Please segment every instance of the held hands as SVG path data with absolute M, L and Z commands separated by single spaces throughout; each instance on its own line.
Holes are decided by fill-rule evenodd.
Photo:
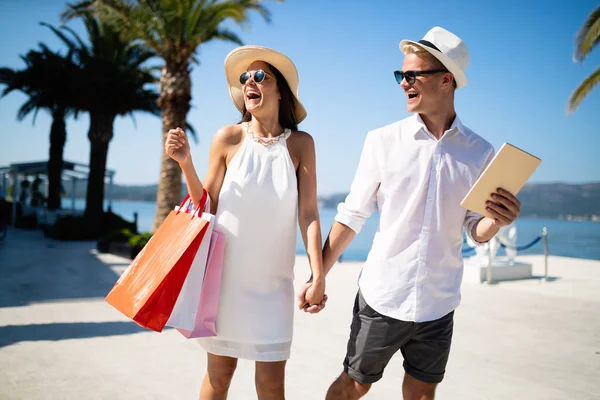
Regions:
M 509 225 L 516 220 L 520 213 L 520 208 L 521 204 L 515 196 L 509 192 L 501 188 L 499 188 L 496 193 L 491 194 L 492 200 L 486 202 L 486 210 L 495 218 L 491 219 L 492 225 L 499 228 L 500 227 Z
M 325 287 L 325 283 L 324 279 L 320 279 L 313 281 L 312 277 L 308 282 L 304 284 L 298 295 L 298 308 L 308 313 L 315 314 L 321 311 L 324 307 L 329 297 L 324 293 Z
M 178 128 L 169 130 L 165 144 L 165 153 L 180 164 L 187 162 L 191 157 L 189 142 L 185 133 L 182 128 Z

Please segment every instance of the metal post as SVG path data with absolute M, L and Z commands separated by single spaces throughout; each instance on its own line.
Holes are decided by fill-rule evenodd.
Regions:
M 109 177 L 109 181 L 108 198 L 108 211 L 111 212 L 112 212 L 112 206 L 113 186 L 113 174 L 111 173 Z
M 2 176 L 2 191 L 4 198 L 7 198 L 8 196 L 8 186 L 7 181 L 8 183 L 7 175 L 9 174 L 3 173 Z
M 12 226 L 14 227 L 16 226 L 17 216 L 17 202 L 19 201 L 20 193 L 20 180 L 18 175 L 16 171 L 15 171 L 13 175 L 13 183 L 12 206 Z
M 491 241 L 487 243 L 488 255 L 488 262 L 487 271 L 486 284 L 488 284 L 488 285 L 492 283 L 492 269 L 491 271 L 492 265 L 492 258 L 493 260 L 491 249 Z
M 72 179 L 72 183 L 71 202 L 71 208 L 74 216 L 75 209 L 77 207 L 75 206 L 76 200 L 76 188 L 77 178 L 73 177 Z
M 543 227 L 542 233 L 544 246 L 544 277 L 542 281 L 546 282 L 548 279 L 548 232 L 547 227 Z

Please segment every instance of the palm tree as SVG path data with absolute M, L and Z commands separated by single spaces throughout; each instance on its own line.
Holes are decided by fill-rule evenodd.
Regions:
M 79 110 L 90 112 L 90 124 L 88 134 L 91 146 L 89 163 L 90 167 L 87 190 L 85 215 L 90 223 L 98 223 L 103 214 L 104 186 L 107 156 L 110 142 L 114 135 L 114 122 L 117 116 L 131 115 L 136 111 L 143 111 L 159 115 L 157 103 L 158 95 L 156 91 L 145 87 L 149 84 L 155 83 L 157 79 L 152 75 L 150 68 L 143 66 L 155 54 L 141 47 L 140 44 L 124 40 L 118 31 L 113 27 L 92 16 L 84 15 L 83 20 L 88 34 L 89 44 L 84 43 L 74 31 L 67 27 L 61 27 L 72 36 L 69 37 L 60 30 L 46 24 L 66 45 L 74 57 L 80 68 L 74 79 L 78 87 L 76 103 Z
M 583 62 L 596 45 L 600 42 L 600 5 L 591 13 L 578 33 L 576 39 L 576 51 L 574 57 L 574 61 L 579 63 Z M 577 108 L 581 102 L 591 91 L 600 80 L 600 66 L 595 71 L 582 82 L 569 98 L 568 113 L 573 113 Z
M 191 82 L 190 75 L 193 63 L 198 63 L 196 56 L 198 47 L 202 44 L 215 39 L 219 39 L 241 44 L 240 38 L 233 32 L 223 27 L 225 21 L 231 20 L 239 24 L 247 23 L 250 11 L 257 11 L 265 20 L 270 21 L 270 13 L 262 4 L 262 0 L 88 0 L 70 6 L 62 17 L 66 19 L 82 13 L 91 11 L 104 18 L 126 36 L 141 41 L 163 59 L 164 63 L 161 70 L 158 104 L 162 112 L 162 125 L 163 144 L 169 130 L 178 127 L 186 127 L 186 117 L 190 108 L 191 94 Z M 159 226 L 175 204 L 180 201 L 182 183 L 180 167 L 163 152 L 161 158 L 161 168 L 157 199 L 157 211 L 153 227 L 153 231 Z
M 78 69 L 73 60 L 73 56 L 71 52 L 65 55 L 52 51 L 45 44 L 39 43 L 40 50 L 31 50 L 21 58 L 25 64 L 25 68 L 21 70 L 15 70 L 8 68 L 0 68 L 0 84 L 6 85 L 1 98 L 13 91 L 19 91 L 28 96 L 28 100 L 20 107 L 16 118 L 21 121 L 33 112 L 33 124 L 39 110 L 45 110 L 52 116 L 52 122 L 50 132 L 50 144 L 48 168 L 48 196 L 47 205 L 48 209 L 61 209 L 61 204 L 63 153 L 66 140 L 66 124 L 65 119 L 72 114 L 76 116 L 77 110 L 73 107 L 73 99 L 74 87 L 72 83 L 72 78 Z

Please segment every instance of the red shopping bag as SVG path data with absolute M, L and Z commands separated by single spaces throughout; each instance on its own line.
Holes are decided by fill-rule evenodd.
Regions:
M 208 227 L 208 222 L 198 217 L 197 212 L 190 214 L 171 211 L 149 241 L 121 276 L 105 299 L 110 304 L 125 315 L 141 326 L 159 332 L 163 329 L 173 309 L 194 258 Z M 188 195 L 180 206 L 181 210 L 189 200 Z M 206 201 L 205 195 L 201 204 Z M 196 209 L 201 209 L 200 204 Z

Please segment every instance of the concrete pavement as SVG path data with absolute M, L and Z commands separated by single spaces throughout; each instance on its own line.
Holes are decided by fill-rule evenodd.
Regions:
M 130 261 L 115 256 L 95 253 L 93 242 L 57 242 L 44 238 L 41 233 L 11 230 L 5 242 L 0 244 L 0 399 L 128 399 L 196 399 L 205 369 L 205 352 L 192 340 L 188 340 L 170 328 L 160 334 L 143 330 L 106 304 L 103 298 Z M 600 400 L 600 262 L 551 256 L 549 271 L 554 280 L 542 284 L 539 279 L 487 285 L 463 283 L 463 302 L 456 312 L 454 340 L 445 381 L 439 386 L 437 399 L 474 399 Z M 356 281 L 362 263 L 345 262 L 336 266 L 328 278 L 327 292 L 330 298 L 326 309 L 318 315 L 296 314 L 294 343 L 287 369 L 286 393 L 287 399 L 323 399 L 328 386 L 341 370 L 356 289 Z M 401 399 L 402 358 L 399 353 L 390 363 L 381 381 L 374 385 L 366 399 Z M 253 362 L 240 361 L 230 392 L 230 399 L 255 399 Z M 309 273 L 306 257 L 297 257 L 296 284 L 300 286 Z M 542 256 L 525 256 L 518 259 L 533 262 L 535 275 L 542 275 Z

